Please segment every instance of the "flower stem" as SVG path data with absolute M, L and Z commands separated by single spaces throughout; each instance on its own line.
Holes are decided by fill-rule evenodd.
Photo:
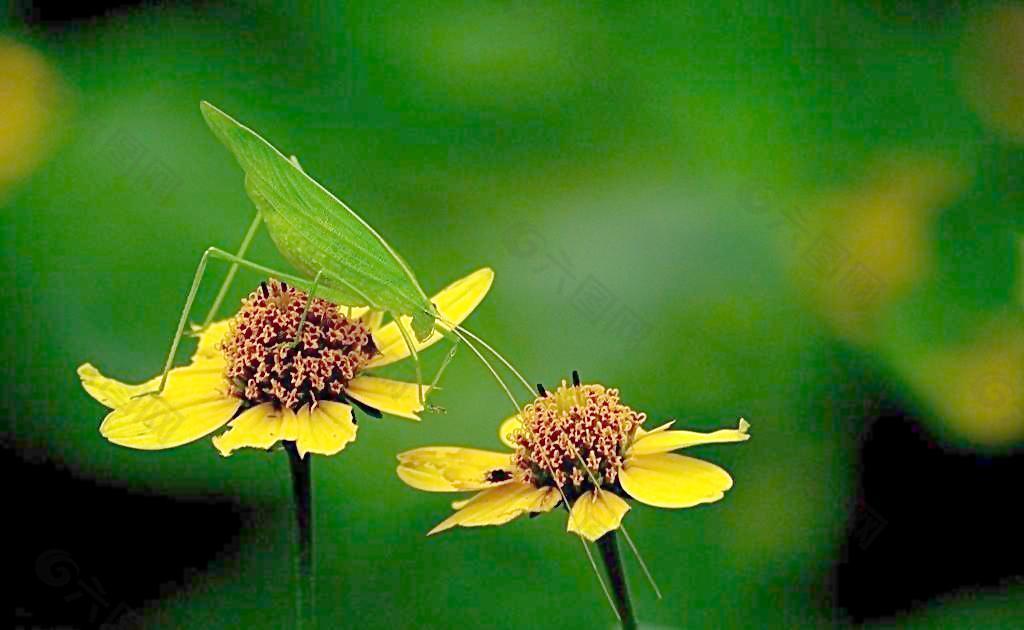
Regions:
M 607 533 L 596 541 L 609 577 L 613 594 L 622 625 L 624 630 L 636 630 L 637 624 L 622 563 L 615 529 Z
M 311 463 L 312 458 L 309 454 L 304 458 L 299 455 L 294 442 L 284 442 L 284 446 L 288 454 L 292 479 L 298 535 L 298 548 L 295 557 L 295 563 L 298 583 L 296 591 L 296 627 L 311 629 L 315 627 L 314 608 L 313 533 L 313 521 Z

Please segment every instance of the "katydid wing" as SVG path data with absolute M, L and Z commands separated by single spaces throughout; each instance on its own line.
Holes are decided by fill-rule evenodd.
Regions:
M 421 342 L 430 335 L 438 314 L 407 263 L 369 224 L 262 137 L 204 100 L 201 104 L 202 114 L 218 139 L 234 154 L 245 174 L 245 190 L 258 209 L 276 246 L 285 258 L 305 275 L 311 277 L 322 270 L 329 274 L 325 280 L 323 292 L 333 300 L 350 306 L 367 306 L 374 309 L 412 317 L 411 330 Z

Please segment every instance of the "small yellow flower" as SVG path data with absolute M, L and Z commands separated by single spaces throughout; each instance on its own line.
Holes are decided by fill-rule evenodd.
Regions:
M 647 416 L 621 403 L 618 390 L 595 384 L 580 385 L 575 378 L 573 386 L 564 382 L 551 394 L 540 387 L 541 395 L 501 425 L 499 438 L 513 450 L 511 454 L 456 447 L 425 447 L 399 454 L 398 476 L 408 485 L 421 490 L 436 492 L 480 491 L 471 498 L 453 503 L 456 512 L 429 532 L 433 534 L 458 526 L 502 525 L 523 514 L 548 512 L 564 499 L 572 504 L 567 529 L 593 541 L 618 528 L 630 507 L 623 497 L 630 497 L 655 507 L 684 508 L 720 500 L 734 482 L 728 473 L 716 465 L 670 451 L 702 444 L 746 441 L 750 424 L 741 419 L 738 428 L 705 433 L 670 429 L 673 421 L 647 432 L 641 427 Z
M 235 317 L 212 324 L 199 335 L 198 347 L 189 365 L 171 370 L 164 390 L 158 395 L 138 396 L 157 389 L 160 376 L 138 385 L 129 385 L 103 376 L 88 362 L 77 371 L 87 392 L 111 410 L 100 427 L 101 434 L 115 444 L 145 450 L 169 449 L 196 440 L 228 424 L 229 430 L 213 438 L 213 442 L 224 457 L 241 447 L 268 449 L 279 441 L 294 441 L 301 457 L 308 453 L 334 455 L 355 439 L 357 427 L 350 403 L 364 408 L 418 421 L 422 410 L 416 384 L 374 376 L 365 372 L 409 357 L 409 351 L 395 321 L 382 325 L 383 314 L 365 309 L 348 309 L 309 295 L 273 279 L 249 295 Z M 456 281 L 432 298 L 444 321 L 457 325 L 467 317 L 484 298 L 493 281 L 493 271 L 486 267 Z M 444 335 L 436 330 L 424 341 L 416 342 L 417 352 L 437 342 Z M 292 348 L 307 302 L 309 306 L 299 345 Z

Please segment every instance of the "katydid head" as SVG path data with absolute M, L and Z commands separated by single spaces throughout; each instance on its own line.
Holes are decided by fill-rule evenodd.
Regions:
M 426 340 L 433 333 L 436 322 L 440 315 L 435 305 L 431 302 L 429 310 L 425 310 L 415 312 L 412 317 L 411 328 L 417 340 L 421 342 Z

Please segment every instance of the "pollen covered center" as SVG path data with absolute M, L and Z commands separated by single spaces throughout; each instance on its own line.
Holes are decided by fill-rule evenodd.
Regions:
M 592 488 L 596 479 L 602 486 L 615 484 L 624 461 L 624 453 L 637 428 L 646 420 L 646 416 L 621 403 L 618 390 L 596 385 L 567 385 L 564 380 L 555 392 L 546 392 L 523 408 L 523 426 L 512 437 L 515 444 L 514 461 L 526 481 L 539 486 L 556 484 L 568 490 L 583 492 Z
M 243 301 L 241 309 L 231 322 L 229 331 L 220 346 L 228 364 L 225 374 L 233 395 L 253 405 L 270 402 L 294 410 L 321 400 L 342 401 L 346 386 L 377 352 L 370 330 L 361 320 L 347 318 L 338 306 L 319 298 L 309 299 L 308 294 L 277 280 L 272 279 L 263 283 Z M 294 344 L 301 324 L 301 338 Z M 301 319 L 309 304 L 304 325 Z

